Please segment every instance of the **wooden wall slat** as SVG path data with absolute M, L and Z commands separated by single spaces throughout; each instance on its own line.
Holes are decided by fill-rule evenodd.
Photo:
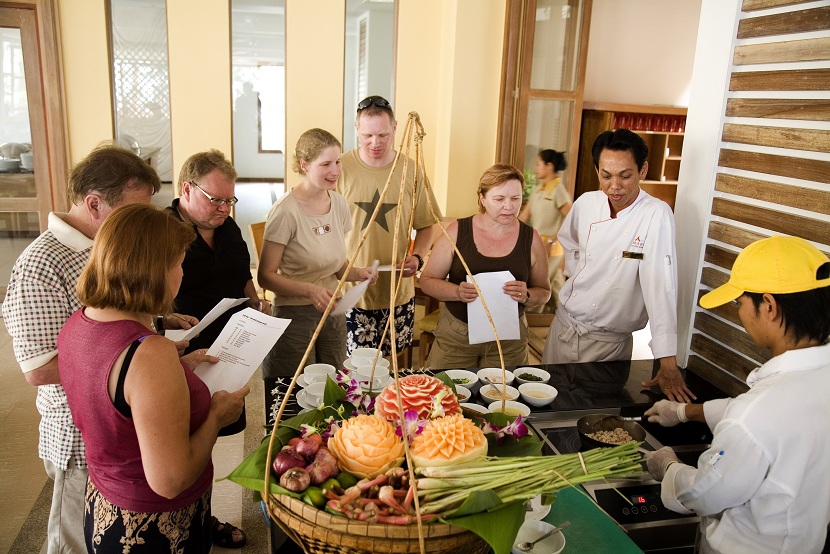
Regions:
M 753 179 L 727 174 L 719 173 L 716 178 L 715 189 L 719 191 L 782 205 L 830 215 L 830 203 L 827 190 L 813 189 L 793 186 L 767 181 Z
M 823 91 L 828 89 L 828 82 L 830 82 L 830 69 L 820 68 L 822 69 L 804 69 L 781 71 L 755 71 L 733 72 L 730 78 L 730 91 Z
M 822 30 L 830 29 L 830 7 L 820 7 L 805 10 L 785 12 L 771 15 L 747 18 L 741 20 L 738 27 L 737 38 L 742 39 Z
M 705 359 L 717 366 L 720 367 L 740 380 L 745 380 L 747 375 L 759 365 L 755 363 L 719 344 L 702 334 L 696 333 L 692 336 L 691 349 Z
M 807 151 L 824 152 L 830 151 L 830 131 L 824 130 L 737 124 L 731 123 L 725 123 L 723 127 L 722 140 L 728 142 L 794 149 Z
M 734 51 L 733 64 L 738 65 L 793 62 L 802 61 L 814 61 L 830 59 L 830 38 L 817 38 L 815 39 L 799 40 L 770 43 L 744 45 L 736 46 Z
M 769 236 L 756 232 L 743 229 L 723 222 L 715 221 L 711 221 L 708 230 L 708 237 L 714 240 L 726 243 L 741 249 L 758 240 L 760 240 Z
M 731 271 L 731 269 L 738 254 L 736 253 L 713 244 L 707 244 L 704 253 L 704 261 L 705 261 Z
M 812 0 L 743 0 L 741 11 L 746 12 L 774 7 L 775 7 L 799 4 L 814 1 Z
M 830 162 L 803 158 L 729 149 L 723 148 L 720 153 L 718 162 L 720 166 L 793 178 L 830 184 Z
M 701 284 L 702 284 L 712 289 L 716 288 L 724 284 L 728 281 L 730 274 L 723 272 L 711 267 L 702 267 Z
M 746 384 L 735 377 L 712 364 L 699 356 L 693 355 L 689 357 L 686 369 L 691 371 L 712 384 L 725 393 L 733 397 L 746 392 L 749 388 Z
M 729 345 L 729 347 L 760 364 L 766 363 L 771 357 L 769 351 L 758 347 L 744 330 L 736 328 L 721 321 L 704 312 L 698 312 L 695 317 L 695 328 L 712 337 L 717 338 L 718 341 Z
M 830 222 L 796 215 L 754 206 L 720 198 L 714 198 L 712 208 L 712 214 L 766 229 L 778 233 L 799 236 L 807 240 L 823 244 L 830 244 Z
M 725 115 L 732 117 L 748 117 L 820 121 L 830 121 L 830 100 L 822 99 L 762 99 L 728 98 Z

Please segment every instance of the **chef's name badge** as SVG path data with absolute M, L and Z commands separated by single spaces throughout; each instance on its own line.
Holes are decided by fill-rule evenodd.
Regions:
M 623 258 L 627 258 L 640 260 L 644 259 L 644 254 L 641 252 L 637 252 L 623 251 L 622 256 Z

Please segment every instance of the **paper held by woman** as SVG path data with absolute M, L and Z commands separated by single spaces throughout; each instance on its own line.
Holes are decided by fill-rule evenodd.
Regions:
M 503 292 L 504 283 L 516 280 L 510 271 L 478 273 L 474 277 L 476 282 L 491 314 L 500 340 L 516 340 L 520 338 L 520 331 L 518 311 L 518 303 Z M 468 304 L 468 328 L 470 344 L 478 344 L 496 340 L 493 331 L 485 311 L 481 298 L 477 298 L 474 302 Z

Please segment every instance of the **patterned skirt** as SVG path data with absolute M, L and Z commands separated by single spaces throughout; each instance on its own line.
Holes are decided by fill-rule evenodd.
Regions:
M 210 489 L 196 501 L 189 505 L 171 512 L 134 512 L 117 507 L 104 498 L 92 482 L 88 481 L 85 499 L 84 535 L 88 552 L 114 554 L 165 553 L 175 554 L 208 553 L 212 547 L 210 502 L 211 496 Z

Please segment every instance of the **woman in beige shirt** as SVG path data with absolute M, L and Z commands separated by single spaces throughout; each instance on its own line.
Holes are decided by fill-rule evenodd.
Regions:
M 334 190 L 340 175 L 341 146 L 339 141 L 327 131 L 315 128 L 302 133 L 295 150 L 292 168 L 304 178 L 275 203 L 267 218 L 258 274 L 258 283 L 275 294 L 272 315 L 293 320 L 263 362 L 263 377 L 265 381 L 266 421 L 273 421 L 276 398 L 285 392 L 287 383 L 294 374 L 347 266 L 347 256 L 344 236 L 352 227 L 348 204 L 345 198 Z M 330 314 L 305 364 L 324 363 L 340 368 L 346 357 L 345 317 Z M 346 280 L 355 281 L 376 278 L 371 269 L 352 267 Z
M 557 240 L 557 235 L 562 224 L 572 205 L 572 200 L 565 186 L 561 181 L 561 172 L 568 168 L 564 153 L 549 149 L 539 151 L 535 167 L 537 183 L 518 219 L 529 224 L 538 231 L 547 248 L 549 257 L 548 268 L 552 294 L 549 301 L 537 311 L 551 313 L 555 312 L 559 292 L 564 284 L 564 254 Z

